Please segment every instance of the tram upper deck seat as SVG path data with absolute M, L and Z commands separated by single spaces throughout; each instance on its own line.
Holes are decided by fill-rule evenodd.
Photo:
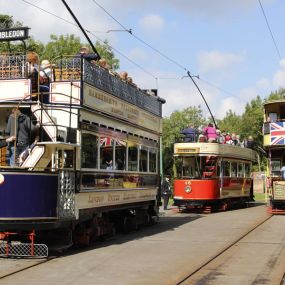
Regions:
M 71 81 L 76 80 L 76 81 L 80 80 L 81 77 L 81 73 L 79 68 L 63 68 L 57 67 L 53 69 L 54 73 L 54 80 L 57 81 Z
M 14 66 L 1 66 L 0 69 L 0 79 L 6 79 L 17 78 L 21 78 L 22 76 L 22 70 L 20 66 L 16 65 Z

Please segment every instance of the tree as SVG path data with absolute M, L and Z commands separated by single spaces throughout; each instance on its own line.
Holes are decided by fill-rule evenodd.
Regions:
M 230 110 L 226 112 L 226 115 L 222 120 L 218 120 L 218 125 L 220 130 L 232 133 L 240 134 L 241 132 L 241 127 L 242 121 L 241 116 L 238 115 L 230 109 Z
M 51 33 L 50 37 L 50 41 L 45 45 L 31 37 L 26 41 L 27 51 L 36 51 L 39 55 L 40 59 L 47 59 L 52 62 L 55 58 L 64 55 L 69 55 L 73 56 L 77 54 L 82 46 L 85 45 L 81 41 L 79 37 L 77 37 L 73 34 L 61 35 L 58 36 Z M 119 60 L 115 57 L 114 53 L 109 45 L 107 39 L 101 44 L 98 40 L 95 44 L 95 47 L 101 57 L 106 59 L 108 64 L 116 71 L 119 67 Z M 24 47 L 22 42 L 4 42 L 0 44 L 0 52 L 5 52 L 16 53 L 23 52 Z M 0 14 L 0 29 L 8 28 L 21 27 L 24 25 L 20 22 L 15 22 L 12 16 Z M 92 49 L 90 45 L 86 44 L 89 48 L 92 53 Z
M 245 110 L 243 114 L 242 113 L 241 131 L 240 133 L 242 137 L 246 138 L 250 135 L 253 136 L 257 143 L 261 146 L 263 143 L 263 135 L 262 131 L 263 121 L 263 103 L 262 99 L 258 96 L 257 95 L 256 99 L 251 100 L 251 102 L 246 104 Z
M 45 46 L 43 52 L 39 54 L 40 58 L 45 59 L 47 59 L 52 62 L 55 58 L 65 55 L 68 55 L 73 56 L 78 53 L 82 44 L 79 37 L 77 37 L 73 34 L 62 35 L 58 36 L 53 34 L 50 35 L 50 40 Z
M 202 115 L 202 111 L 200 106 L 196 107 L 189 107 L 181 111 L 176 111 L 171 114 L 170 117 L 165 117 L 163 120 L 163 134 L 162 139 L 163 151 L 162 149 L 163 155 L 163 163 L 164 173 L 168 175 L 173 175 L 173 165 L 174 167 L 173 153 L 174 143 L 180 141 L 183 136 L 180 133 L 181 130 L 186 127 L 191 123 L 197 127 L 205 124 L 206 120 Z
M 22 42 L 1 42 L 0 45 L 0 52 L 18 53 L 23 52 L 23 51 L 25 47 Z M 12 16 L 6 15 L 1 15 L 0 13 L 0 29 L 5 29 L 12 28 L 23 27 L 23 23 L 16 21 L 17 22 L 14 21 Z M 32 36 L 26 42 L 26 46 L 28 51 L 34 51 L 38 53 L 39 54 L 43 51 L 44 47 L 44 46 L 41 42 L 37 41 L 34 40 Z
M 59 36 L 52 34 L 50 36 L 50 40 L 46 45 L 42 53 L 39 54 L 40 58 L 47 59 L 52 61 L 56 58 L 64 55 L 68 55 L 72 56 L 78 54 L 79 50 L 84 44 L 82 44 L 80 38 L 75 36 L 74 34 L 61 35 Z M 100 44 L 97 40 L 95 47 L 97 51 L 101 57 L 106 59 L 108 64 L 115 70 L 119 67 L 119 60 L 115 58 L 115 56 L 108 43 L 105 39 L 104 44 Z M 85 45 L 89 47 L 90 52 L 92 52 L 92 49 L 90 45 Z

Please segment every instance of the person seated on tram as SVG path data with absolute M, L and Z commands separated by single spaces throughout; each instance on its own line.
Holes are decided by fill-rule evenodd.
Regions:
M 90 53 L 90 51 L 88 47 L 86 46 L 82 46 L 80 49 L 78 54 L 76 55 L 81 57 L 83 58 L 89 62 L 91 63 L 95 63 L 98 59 L 98 55 L 94 53 Z
M 120 79 L 124 81 L 127 81 L 128 75 L 129 74 L 125 71 L 121 71 L 119 74 Z
M 222 132 L 217 128 L 216 130 L 217 138 L 217 142 L 221 144 L 224 144 L 225 143 L 225 139 Z
M 38 78 L 39 74 L 38 70 L 39 70 L 38 66 L 39 58 L 37 53 L 35 52 L 28 52 L 26 58 L 27 62 L 26 64 L 27 72 L 27 76 L 31 81 L 31 89 L 32 93 L 37 93 L 38 91 Z
M 52 66 L 48 60 L 42 60 L 40 68 L 40 83 L 45 86 L 48 86 L 49 88 L 50 83 L 52 80 Z
M 231 144 L 232 139 L 230 134 L 228 131 L 225 135 L 225 143 L 227 144 Z
M 232 133 L 231 138 L 231 144 L 236 146 L 240 146 L 239 134 L 238 136 L 236 133 Z
M 49 92 L 49 87 L 41 84 L 41 82 L 39 72 L 39 67 L 38 65 L 39 61 L 39 57 L 37 53 L 35 52 L 28 52 L 27 55 L 27 65 L 26 63 L 27 71 L 27 76 L 31 81 L 31 89 L 32 93 L 36 93 L 40 92 L 41 93 L 45 92 Z M 40 82 L 40 86 L 39 84 Z
M 134 83 L 133 82 L 133 81 L 132 77 L 127 77 L 127 82 L 131 85 L 135 87 L 136 87 L 138 86 Z
M 254 141 L 252 136 L 249 136 L 247 140 L 245 142 L 245 147 L 252 149 L 254 149 L 256 145 L 255 141 Z
M 196 128 L 195 128 L 193 124 L 189 124 L 187 128 L 185 128 L 179 133 L 184 135 L 184 142 L 195 142 L 197 138 L 197 133 L 198 133 Z
M 206 137 L 206 140 L 209 142 L 216 142 L 217 136 L 216 132 L 216 128 L 214 127 L 212 123 L 209 123 L 207 127 L 204 128 L 204 133 Z

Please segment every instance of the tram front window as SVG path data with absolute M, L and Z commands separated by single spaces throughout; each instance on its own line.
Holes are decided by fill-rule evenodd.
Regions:
M 200 170 L 200 158 L 194 157 L 183 157 L 182 160 L 182 168 L 181 177 L 194 178 L 199 178 L 201 177 Z

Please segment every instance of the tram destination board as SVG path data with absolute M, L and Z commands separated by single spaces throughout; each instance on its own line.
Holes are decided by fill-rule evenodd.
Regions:
M 27 27 L 20 27 L 22 28 L 5 29 L 1 29 L 0 32 L 0 41 L 8 41 L 23 40 L 27 39 L 29 36 L 28 37 L 28 32 L 29 28 Z

